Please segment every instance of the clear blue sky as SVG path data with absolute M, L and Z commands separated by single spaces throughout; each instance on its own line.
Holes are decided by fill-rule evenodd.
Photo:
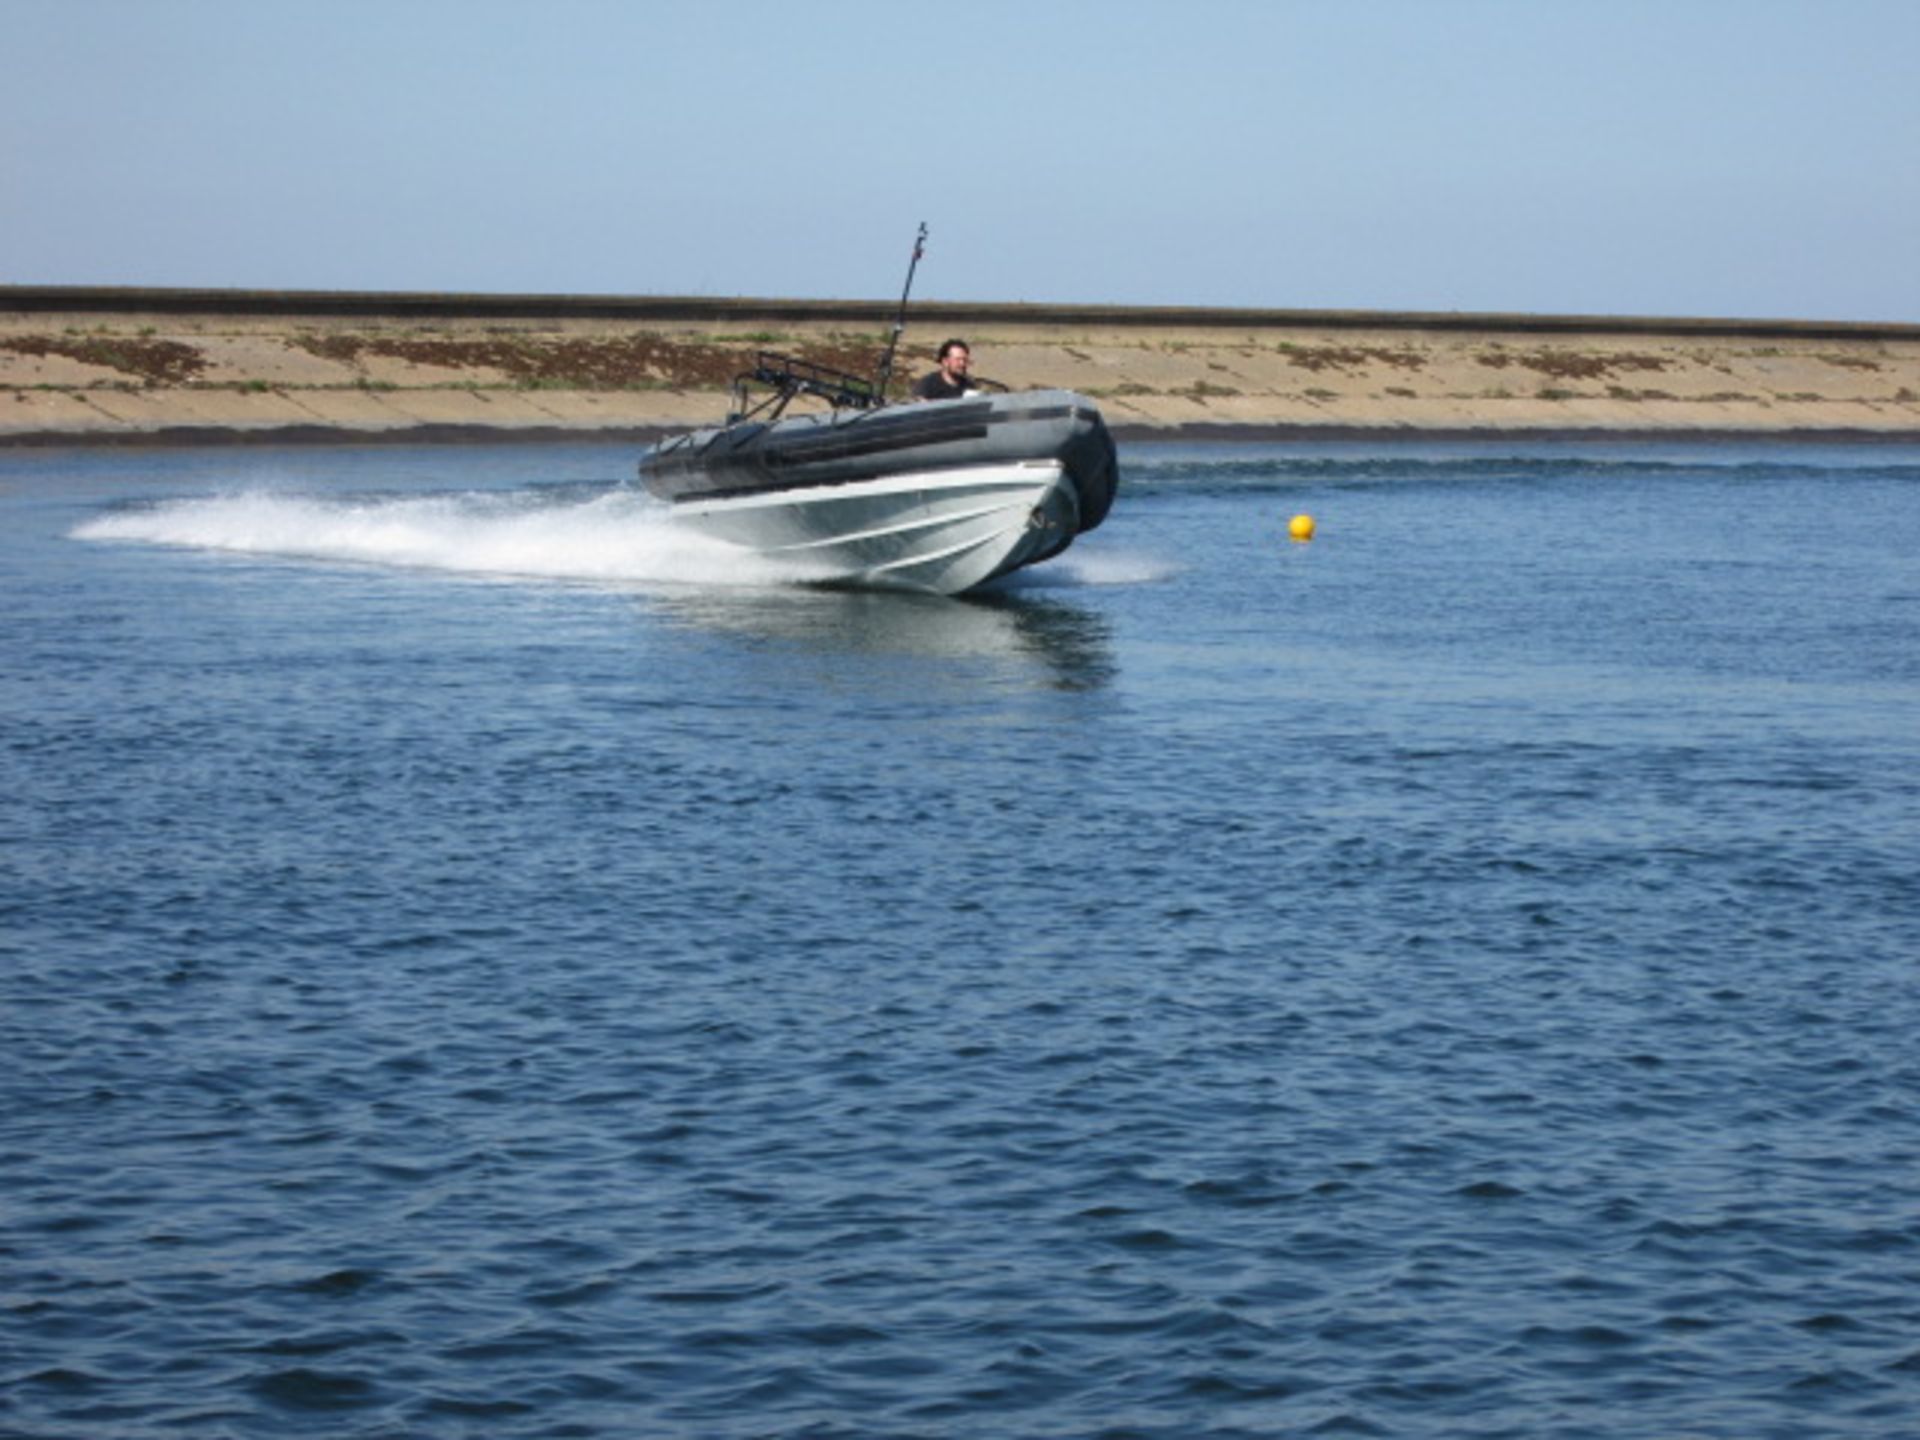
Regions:
M 896 295 L 917 221 L 933 230 L 916 293 L 951 299 L 1920 320 L 1920 0 L 971 0 L 964 2 L 538 0 L 0 0 L 0 282 L 864 297 Z

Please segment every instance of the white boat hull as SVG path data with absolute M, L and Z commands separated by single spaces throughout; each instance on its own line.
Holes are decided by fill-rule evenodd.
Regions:
M 808 583 L 894 588 L 954 595 L 1063 549 L 1080 528 L 1077 493 L 1059 460 L 1031 460 L 902 473 L 830 485 L 682 501 L 674 506 L 675 521 L 708 536 L 747 548 L 792 570 L 794 578 Z

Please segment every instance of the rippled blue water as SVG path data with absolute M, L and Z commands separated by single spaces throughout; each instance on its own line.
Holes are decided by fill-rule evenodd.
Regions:
M 1884 1436 L 1920 1433 L 1920 465 L 1913 451 L 1133 448 L 1114 518 L 1062 560 L 982 603 L 798 592 L 676 535 L 649 502 L 608 489 L 632 457 L 596 447 L 0 454 L 0 1434 L 37 1437 L 265 1436 Z M 1297 510 L 1321 522 L 1312 545 L 1285 542 Z

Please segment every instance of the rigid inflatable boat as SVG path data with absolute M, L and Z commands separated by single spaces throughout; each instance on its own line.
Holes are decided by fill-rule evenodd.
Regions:
M 747 381 L 770 387 L 775 396 L 755 411 L 737 409 L 727 424 L 669 438 L 641 456 L 638 475 L 650 493 L 672 504 L 675 519 L 703 533 L 792 565 L 796 578 L 824 584 L 902 588 L 954 595 L 1057 554 L 1107 516 L 1117 485 L 1116 447 L 1095 403 L 1072 391 L 972 392 L 958 399 L 886 405 L 883 384 L 765 352 L 736 385 L 743 404 Z M 803 394 L 826 400 L 828 411 L 781 418 L 787 402 Z

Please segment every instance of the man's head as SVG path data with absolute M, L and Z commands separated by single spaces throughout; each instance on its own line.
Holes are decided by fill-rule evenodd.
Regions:
M 941 371 L 952 381 L 961 381 L 967 376 L 970 363 L 970 351 L 966 342 L 958 338 L 945 340 L 938 351 L 938 361 Z

